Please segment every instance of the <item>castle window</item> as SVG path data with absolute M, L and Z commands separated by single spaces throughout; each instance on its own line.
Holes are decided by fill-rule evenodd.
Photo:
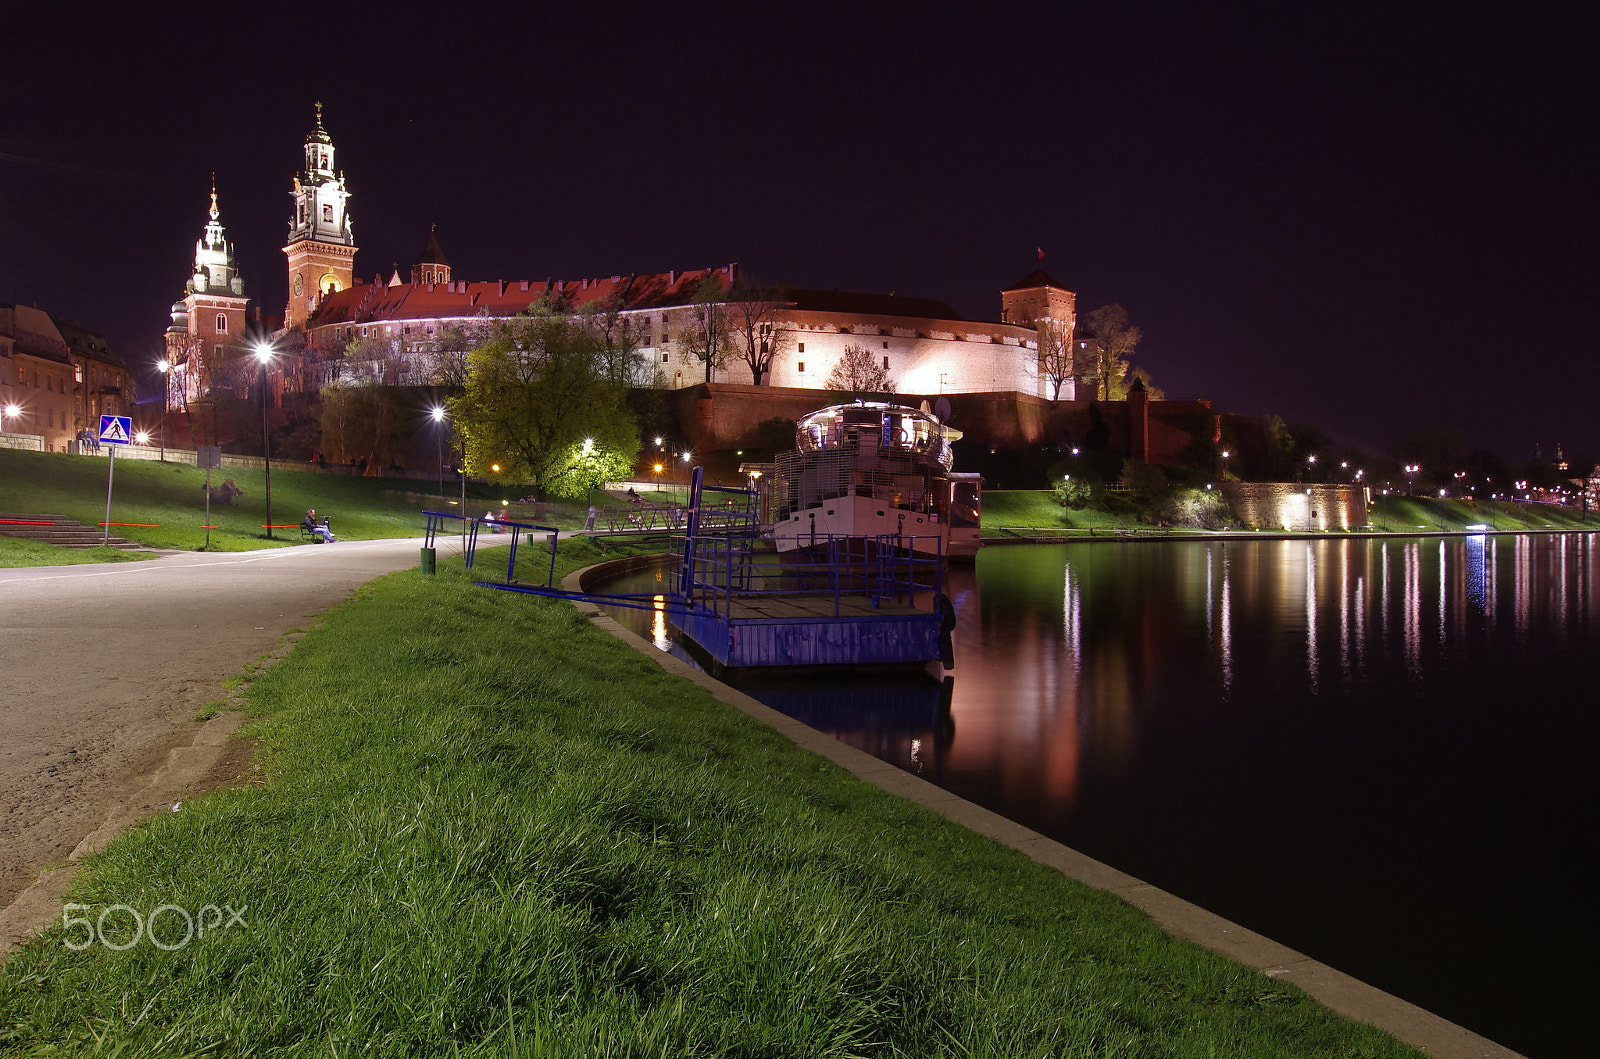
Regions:
M 884 355 L 883 360 L 883 368 L 887 370 L 889 367 L 889 357 Z
M 226 314 L 218 313 L 216 316 L 216 324 L 215 329 L 217 333 L 224 334 L 228 331 Z
M 805 352 L 805 343 L 800 341 L 797 345 L 797 350 L 800 354 Z
M 882 349 L 889 349 L 889 343 L 885 340 L 882 344 Z
M 803 374 L 805 370 L 805 363 L 802 361 L 798 363 L 798 371 Z
M 669 354 L 663 353 L 662 356 L 662 362 L 665 363 L 669 362 L 670 356 Z

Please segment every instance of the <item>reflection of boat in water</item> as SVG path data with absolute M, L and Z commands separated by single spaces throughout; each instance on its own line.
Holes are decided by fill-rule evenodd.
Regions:
M 864 540 L 892 535 L 910 539 L 904 547 L 919 555 L 972 556 L 979 546 L 980 476 L 952 472 L 951 443 L 962 436 L 930 411 L 875 401 L 825 407 L 797 421 L 797 450 L 779 455 L 772 468 L 769 483 L 773 522 L 772 536 L 780 553 L 808 549 L 836 539 Z

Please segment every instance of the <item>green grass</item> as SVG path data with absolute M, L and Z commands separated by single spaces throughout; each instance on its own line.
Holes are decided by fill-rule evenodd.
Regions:
M 1052 490 L 996 490 L 983 493 L 981 521 L 985 537 L 997 535 L 1000 528 L 1053 530 L 1064 533 L 1115 530 L 1131 525 L 1134 520 L 1129 516 L 1117 516 L 1101 510 L 1064 508 L 1056 499 Z
M 273 524 L 295 527 L 308 507 L 331 517 L 335 534 L 342 540 L 419 536 L 423 532 L 422 502 L 404 499 L 401 493 L 432 493 L 432 483 L 405 479 L 362 478 L 273 467 L 272 478 Z M 205 546 L 204 472 L 187 465 L 123 459 L 114 468 L 111 521 L 154 525 L 113 526 L 112 533 L 156 548 L 197 550 Z M 104 458 L 0 449 L 0 510 L 57 514 L 93 526 L 105 520 L 107 466 Z M 210 472 L 213 486 L 231 477 L 245 493 L 232 506 L 212 505 L 211 549 L 233 551 L 300 544 L 298 528 L 277 530 L 271 543 L 265 538 L 265 476 L 262 470 L 227 468 Z M 525 491 L 521 487 L 501 489 L 475 481 L 468 489 L 468 513 L 477 514 Z M 552 504 L 548 514 L 566 529 L 582 524 L 580 504 Z
M 1370 518 L 1374 529 L 1391 532 L 1414 530 L 1433 532 L 1443 530 L 1459 532 L 1469 525 L 1479 524 L 1502 530 L 1543 529 L 1600 529 L 1600 514 L 1592 513 L 1586 517 L 1581 511 L 1545 504 L 1506 502 L 1488 502 L 1420 497 L 1379 496 L 1371 509 Z
M 115 548 L 69 548 L 0 535 L 0 568 L 66 565 L 138 561 L 156 557 L 147 553 L 128 553 Z
M 61 927 L 13 953 L 0 976 L 0 1048 L 13 1055 L 847 1056 L 1401 1057 L 1418 1055 L 1373 1028 L 1339 1020 L 1292 988 L 1160 932 L 1134 909 L 852 777 L 600 633 L 566 604 L 474 588 L 443 564 L 435 578 L 408 571 L 376 581 L 314 628 L 285 660 L 256 674 L 246 692 L 269 781 L 187 802 L 182 812 L 160 814 L 86 863 L 70 898 L 92 920 L 110 905 L 244 908 L 244 920 L 168 952 L 143 939 L 120 953 L 98 944 L 73 952 Z M 171 946 L 183 935 L 181 916 L 167 912 L 160 937 Z

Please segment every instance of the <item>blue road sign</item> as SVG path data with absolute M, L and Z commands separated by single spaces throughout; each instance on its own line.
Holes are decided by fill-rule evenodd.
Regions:
M 132 440 L 131 417 L 108 415 L 101 415 L 100 419 L 99 440 L 106 443 L 119 444 L 129 444 Z

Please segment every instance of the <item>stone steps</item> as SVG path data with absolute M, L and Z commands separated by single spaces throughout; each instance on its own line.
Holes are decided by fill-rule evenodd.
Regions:
M 18 513 L 0 512 L 0 535 L 70 548 L 94 548 L 108 543 L 110 547 L 126 550 L 147 550 L 141 544 L 112 535 L 107 542 L 104 529 L 96 526 L 85 526 L 78 521 L 47 513 Z

